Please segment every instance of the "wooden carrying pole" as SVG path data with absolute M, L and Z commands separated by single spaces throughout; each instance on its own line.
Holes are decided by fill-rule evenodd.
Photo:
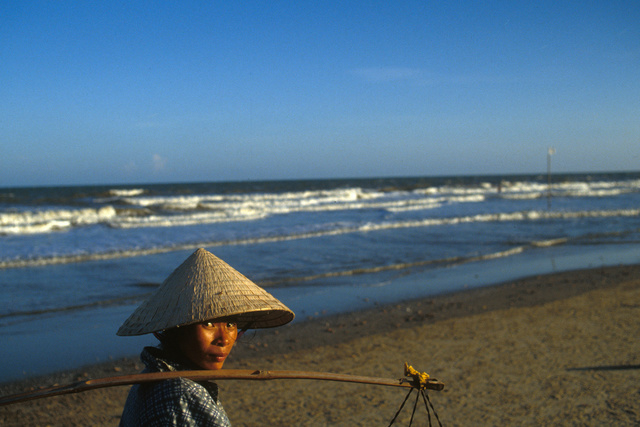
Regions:
M 204 371 L 186 371 L 146 373 L 87 380 L 65 385 L 36 390 L 23 393 L 0 397 L 0 406 L 12 404 L 42 398 L 82 392 L 100 388 L 129 385 L 139 383 L 146 383 L 178 378 L 186 378 L 196 381 L 233 379 L 242 380 L 306 379 L 311 380 L 323 380 L 402 387 L 408 387 L 421 388 L 420 383 L 411 378 L 390 379 L 323 372 L 276 370 L 278 371 L 255 370 L 232 370 Z M 440 390 L 444 389 L 444 384 L 434 379 L 430 379 L 421 387 L 433 390 Z

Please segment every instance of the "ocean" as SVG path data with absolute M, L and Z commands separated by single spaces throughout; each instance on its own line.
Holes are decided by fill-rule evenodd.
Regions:
M 337 313 L 477 287 L 526 276 L 587 267 L 640 263 L 640 173 L 424 177 L 354 179 L 20 188 L 0 188 L 0 361 L 0 381 L 7 381 L 139 353 L 143 345 L 154 344 L 154 337 L 116 337 L 115 332 L 137 305 L 198 247 L 206 248 L 276 296 L 297 313 L 295 322 Z

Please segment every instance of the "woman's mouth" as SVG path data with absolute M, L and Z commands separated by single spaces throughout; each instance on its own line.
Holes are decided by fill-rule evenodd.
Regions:
M 209 356 L 211 360 L 212 360 L 215 362 L 222 362 L 226 359 L 227 355 L 228 354 L 210 354 Z

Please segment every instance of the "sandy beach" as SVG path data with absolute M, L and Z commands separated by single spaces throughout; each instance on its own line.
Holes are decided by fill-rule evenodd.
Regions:
M 465 292 L 412 301 L 339 316 L 314 319 L 277 329 L 248 334 L 239 342 L 224 368 L 278 370 L 282 369 L 324 371 L 400 379 L 405 361 L 445 383 L 445 390 L 428 392 L 442 425 L 640 425 L 640 307 L 640 266 L 621 266 L 538 276 Z M 392 387 L 305 380 L 244 381 L 229 380 L 219 382 L 222 402 L 234 426 L 275 425 L 319 426 L 388 425 L 405 397 L 407 390 Z M 0 407 L 0 425 L 46 425 L 57 426 L 90 425 L 117 426 L 129 387 L 114 387 Z M 79 380 L 139 372 L 142 367 L 136 356 L 49 376 L 0 386 L 1 396 L 43 386 L 68 383 Z M 413 425 L 429 425 L 423 403 L 416 412 Z M 408 425 L 413 398 L 393 425 Z

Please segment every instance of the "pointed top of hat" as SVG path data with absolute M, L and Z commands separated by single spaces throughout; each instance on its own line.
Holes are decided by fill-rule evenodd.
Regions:
M 148 299 L 140 305 L 118 330 L 117 335 L 125 336 L 146 334 L 180 326 L 232 316 L 240 328 L 266 328 L 280 326 L 292 321 L 295 314 L 277 299 L 220 259 L 204 249 L 198 249 L 178 267 Z

